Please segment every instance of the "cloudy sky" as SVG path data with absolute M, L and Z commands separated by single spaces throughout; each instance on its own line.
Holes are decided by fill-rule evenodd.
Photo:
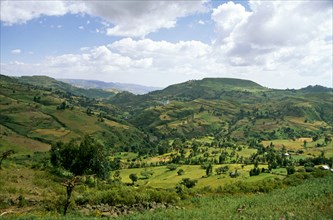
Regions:
M 332 87 L 332 25 L 332 1 L 319 0 L 315 1 L 208 1 L 151 1 L 138 0 L 132 1 L 1 1 L 1 74 L 17 76 L 22 75 L 46 75 L 56 78 L 94 79 L 112 82 L 124 82 L 161 87 L 193 79 L 201 79 L 207 77 L 227 77 L 249 79 L 271 88 L 298 88 L 317 84 Z

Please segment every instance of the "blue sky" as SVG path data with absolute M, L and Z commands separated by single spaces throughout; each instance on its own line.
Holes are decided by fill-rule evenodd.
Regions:
M 56 78 L 98 79 L 104 81 L 134 83 L 153 86 L 164 86 L 193 79 L 201 79 L 207 77 L 228 77 L 250 79 L 268 87 L 277 88 L 298 88 L 317 84 L 332 87 L 332 1 L 326 1 L 202 1 L 23 1 L 15 1 L 1 1 L 1 74 L 16 76 L 25 75 L 46 75 Z

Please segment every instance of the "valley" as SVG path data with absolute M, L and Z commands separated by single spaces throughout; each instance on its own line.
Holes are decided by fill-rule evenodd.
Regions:
M 310 86 L 297 90 L 293 89 L 281 90 L 267 88 L 248 80 L 224 78 L 207 78 L 200 80 L 192 80 L 140 95 L 130 93 L 78 88 L 45 76 L 21 77 L 17 78 L 0 75 L 0 155 L 13 149 L 13 154 L 3 158 L 0 173 L 0 215 L 10 219 L 19 218 L 63 218 L 64 204 L 69 201 L 68 215 L 73 218 L 116 217 L 123 219 L 164 219 L 203 219 L 204 208 L 227 219 L 250 218 L 277 218 L 304 219 L 305 215 L 312 219 L 329 219 L 332 215 L 332 190 L 329 186 L 332 180 L 333 146 L 333 88 Z M 130 206 L 145 203 L 147 207 L 154 203 L 172 208 L 147 208 L 140 211 L 104 211 L 100 209 L 87 209 L 91 205 Z M 70 199 L 66 201 L 66 188 L 63 184 L 76 176 L 79 180 Z M 275 211 L 260 212 L 269 203 Z M 294 206 L 290 207 L 283 202 L 292 202 Z M 301 207 L 308 207 L 303 213 Z

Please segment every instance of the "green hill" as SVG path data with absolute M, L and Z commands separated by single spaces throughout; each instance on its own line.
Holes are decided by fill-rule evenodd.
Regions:
M 91 134 L 97 137 L 111 149 L 115 149 L 122 146 L 141 145 L 145 144 L 145 135 L 135 127 L 118 117 L 119 109 L 113 105 L 100 102 L 94 99 L 82 96 L 77 96 L 66 91 L 62 91 L 61 88 L 67 89 L 67 84 L 60 83 L 47 77 L 37 77 L 18 79 L 8 77 L 1 75 L 0 90 L 0 117 L 1 135 L 0 142 L 1 146 L 6 146 L 22 147 L 28 149 L 32 148 L 30 142 L 35 142 L 42 146 L 42 150 L 48 149 L 45 145 L 58 141 L 68 141 L 72 139 L 79 139 L 86 134 Z M 26 79 L 32 80 L 36 82 L 28 85 Z M 44 85 L 42 87 L 35 85 Z
M 245 141 L 251 138 L 263 139 L 286 138 L 295 138 L 303 136 L 311 136 L 318 132 L 332 130 L 333 118 L 333 102 L 331 90 L 327 88 L 314 89 L 288 90 L 277 90 L 265 88 L 251 81 L 245 80 L 221 78 L 209 78 L 201 80 L 194 80 L 170 86 L 163 90 L 152 92 L 146 95 L 138 96 L 126 93 L 121 93 L 112 98 L 111 102 L 129 113 L 130 122 L 151 132 L 158 137 L 183 137 L 187 138 L 200 137 L 208 135 L 230 139 Z
M 178 98 L 186 100 L 192 100 L 197 98 L 212 99 L 218 99 L 222 96 L 224 96 L 226 91 L 265 91 L 266 89 L 258 84 L 248 80 L 235 79 L 231 78 L 207 78 L 200 80 L 193 80 L 178 84 L 169 86 L 165 89 L 157 91 L 151 93 L 151 95 L 156 96 L 162 98 L 162 97 L 169 98 L 173 99 Z
M 77 96 L 85 96 L 91 98 L 108 98 L 113 97 L 115 93 L 112 92 L 99 89 L 82 89 L 60 81 L 58 81 L 50 77 L 44 76 L 23 76 L 18 78 L 19 83 L 20 82 L 29 84 L 46 88 L 50 88 L 54 90 L 58 90 L 62 92 L 65 92 L 70 93 Z
M 227 140 L 245 143 L 252 139 L 264 140 L 281 139 L 291 139 L 328 134 L 332 131 L 333 117 L 333 98 L 330 90 L 323 88 L 318 89 L 284 90 L 268 89 L 248 80 L 221 78 L 208 78 L 201 80 L 194 80 L 170 86 L 163 90 L 155 91 L 145 95 L 136 95 L 126 92 L 119 93 L 110 99 L 99 100 L 91 99 L 85 95 L 96 91 L 80 89 L 44 76 L 23 77 L 16 79 L 1 75 L 1 117 L 0 121 L 2 125 L 20 135 L 47 143 L 57 140 L 67 140 L 80 137 L 85 133 L 93 134 L 107 144 L 130 149 L 138 149 L 149 152 L 159 141 L 170 138 L 177 138 L 188 139 L 209 136 L 213 137 L 217 140 Z M 95 90 L 99 93 L 104 91 Z
M 332 92 L 323 88 L 292 90 L 277 90 L 265 88 L 251 81 L 232 79 L 206 79 L 173 85 L 163 90 L 143 95 L 136 95 L 126 92 L 120 93 L 109 99 L 83 97 L 87 89 L 77 96 L 71 91 L 72 87 L 47 77 L 15 78 L 0 75 L 0 155 L 4 158 L 0 172 L 0 204 L 1 215 L 10 219 L 21 218 L 60 219 L 69 204 L 69 217 L 78 218 L 115 217 L 128 219 L 201 218 L 262 218 L 328 218 L 332 213 L 332 191 L 329 187 L 332 181 L 332 171 L 322 169 L 332 168 L 332 155 L 333 99 Z M 50 145 L 60 141 L 66 144 L 57 143 L 50 151 Z M 274 208 L 263 211 L 268 204 Z M 94 138 L 83 138 L 87 133 Z M 74 190 L 74 181 L 79 181 Z M 186 209 L 179 209 L 178 204 Z M 81 145 L 73 143 L 81 141 Z M 151 211 L 140 213 L 146 209 Z

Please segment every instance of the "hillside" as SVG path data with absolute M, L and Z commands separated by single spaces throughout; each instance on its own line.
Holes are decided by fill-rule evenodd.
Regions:
M 333 122 L 333 101 L 332 90 L 327 88 L 319 91 L 311 89 L 289 90 L 277 90 L 265 88 L 251 81 L 234 79 L 217 79 L 210 78 L 201 80 L 192 81 L 170 86 L 163 90 L 152 92 L 146 95 L 136 96 L 122 92 L 111 99 L 111 103 L 129 113 L 128 117 L 130 122 L 137 126 L 143 127 L 146 131 L 150 131 L 159 137 L 181 137 L 190 138 L 208 135 L 241 141 L 245 141 L 250 138 L 263 139 L 295 138 L 315 135 L 316 132 L 331 131 Z
M 49 78 L 39 77 L 29 78 L 29 83 L 16 78 L 0 75 L 0 156 L 4 159 L 0 167 L 0 206 L 0 215 L 12 219 L 18 218 L 61 219 L 67 211 L 70 218 L 118 217 L 122 219 L 194 219 L 213 219 L 216 215 L 228 218 L 293 218 L 298 215 L 300 219 L 311 218 L 329 219 L 332 213 L 332 191 L 329 187 L 332 180 L 333 144 L 332 139 L 333 112 L 332 91 L 325 88 L 293 90 L 277 90 L 265 88 L 253 82 L 234 79 L 207 79 L 186 82 L 143 95 L 122 92 L 109 99 L 98 99 L 74 95 L 68 85 L 55 90 L 61 83 Z M 274 208 L 265 209 L 267 205 Z
M 108 98 L 112 97 L 116 93 L 109 91 L 105 91 L 101 89 L 95 88 L 91 88 L 87 89 L 79 88 L 63 82 L 54 79 L 50 77 L 44 76 L 23 76 L 18 78 L 18 81 L 24 83 L 51 89 L 60 91 L 70 93 L 77 96 L 85 96 L 89 98 Z
M 1 115 L 1 124 L 16 133 L 22 135 L 49 143 L 55 140 L 76 138 L 85 133 L 92 133 L 101 138 L 110 145 L 120 146 L 124 143 L 147 143 L 150 147 L 149 141 L 160 141 L 166 138 L 178 138 L 187 139 L 211 136 L 219 140 L 232 140 L 238 142 L 245 143 L 252 139 L 262 140 L 281 139 L 293 139 L 308 136 L 312 137 L 320 133 L 328 134 L 332 131 L 333 117 L 333 99 L 331 90 L 323 88 L 313 90 L 313 87 L 297 90 L 281 90 L 267 89 L 252 81 L 244 80 L 223 78 L 219 79 L 213 78 L 191 81 L 170 86 L 165 89 L 142 95 L 136 95 L 126 92 L 119 93 L 112 98 L 103 100 L 89 99 L 85 94 L 94 94 L 100 97 L 107 91 L 77 88 L 51 78 L 40 76 L 13 78 L 2 76 L 1 91 L 2 98 Z
M 81 89 L 77 90 L 72 87 L 46 77 L 17 78 L 12 78 L 1 75 L 0 94 L 1 99 L 0 108 L 1 146 L 12 146 L 29 149 L 35 142 L 43 151 L 48 150 L 50 144 L 59 141 L 68 141 L 72 139 L 79 139 L 86 134 L 91 134 L 101 139 L 108 147 L 113 149 L 125 145 L 139 145 L 143 144 L 145 135 L 140 131 L 125 121 L 120 119 L 118 116 L 119 109 L 112 105 L 99 102 L 94 99 L 90 99 L 86 97 L 74 95 L 71 91 L 83 91 L 82 94 L 92 91 Z M 22 82 L 33 81 L 35 85 L 43 85 L 43 87 L 25 83 Z

